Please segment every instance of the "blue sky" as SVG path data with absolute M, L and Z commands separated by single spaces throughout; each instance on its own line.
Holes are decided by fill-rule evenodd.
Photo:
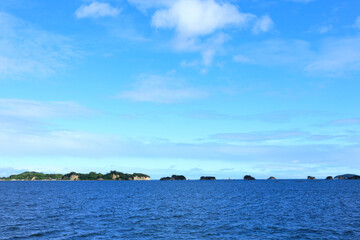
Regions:
M 127 0 L 84 1 L 80 0 L 5 0 L 0 2 L 0 175 L 5 176 L 25 170 L 66 173 L 73 170 L 81 172 L 95 171 L 104 172 L 114 169 L 126 172 L 145 172 L 156 178 L 173 174 L 183 174 L 190 178 L 197 178 L 203 175 L 213 175 L 219 178 L 240 178 L 247 173 L 261 179 L 273 175 L 279 178 L 303 178 L 309 175 L 321 177 L 346 173 L 360 173 L 360 96 L 360 5 L 357 0 L 340 1 L 331 0 Z

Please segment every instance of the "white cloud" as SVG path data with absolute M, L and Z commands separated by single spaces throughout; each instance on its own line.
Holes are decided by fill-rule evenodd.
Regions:
M 263 16 L 256 21 L 255 25 L 254 25 L 252 30 L 254 34 L 258 34 L 262 32 L 266 32 L 270 30 L 273 26 L 274 24 L 272 20 L 269 16 L 265 15 L 266 16 Z
M 253 33 L 257 33 L 269 31 L 273 25 L 273 22 L 269 16 L 264 16 L 258 19 L 256 15 L 249 13 L 241 13 L 236 6 L 227 2 L 212 0 L 175 0 L 164 3 L 164 1 L 149 1 L 147 7 L 153 7 L 157 8 L 152 17 L 152 26 L 159 29 L 171 29 L 175 31 L 175 36 L 173 42 L 173 47 L 178 51 L 197 51 L 201 53 L 203 67 L 201 72 L 207 72 L 207 68 L 211 65 L 214 58 L 220 52 L 223 45 L 231 36 L 225 32 L 228 28 L 241 29 L 247 28 L 253 23 Z M 129 0 L 134 4 L 144 7 L 144 2 L 140 0 Z
M 71 40 L 65 37 L 35 28 L 30 24 L 4 12 L 0 12 L 0 79 L 20 79 L 34 77 L 45 77 L 53 74 L 71 62 L 71 59 L 78 57 L 79 53 L 73 48 Z
M 183 80 L 168 76 L 148 75 L 142 75 L 134 86 L 133 89 L 124 91 L 118 95 L 118 98 L 125 99 L 136 102 L 146 102 L 165 103 L 169 103 L 180 102 L 193 99 L 199 99 L 203 98 L 207 96 L 207 92 L 202 90 L 186 86 Z
M 218 3 L 213 0 L 178 0 L 169 8 L 156 11 L 152 18 L 152 23 L 155 28 L 174 28 L 180 36 L 187 38 L 208 35 L 218 30 L 231 25 L 239 27 L 244 27 L 250 20 L 254 18 L 255 15 L 240 13 L 235 6 L 228 3 Z
M 207 72 L 207 68 L 212 64 L 214 58 L 222 49 L 223 44 L 229 39 L 231 39 L 231 35 L 226 33 L 226 30 L 231 28 L 236 29 L 243 29 L 249 27 L 254 24 L 252 32 L 257 33 L 269 31 L 273 25 L 273 22 L 269 16 L 264 16 L 258 19 L 256 15 L 249 13 L 244 13 L 239 11 L 236 5 L 225 1 L 209 0 L 127 0 L 132 4 L 144 11 L 151 8 L 155 9 L 151 22 L 153 27 L 159 29 L 168 29 L 176 31 L 172 43 L 173 48 L 178 51 L 191 51 L 201 53 L 202 72 Z
M 113 17 L 117 16 L 120 12 L 120 10 L 111 6 L 107 3 L 101 3 L 95 1 L 88 5 L 83 5 L 76 10 L 75 14 L 77 18 L 96 18 L 110 16 L 108 17 Z

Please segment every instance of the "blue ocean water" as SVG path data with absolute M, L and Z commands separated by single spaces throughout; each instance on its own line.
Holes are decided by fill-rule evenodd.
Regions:
M 0 182 L 0 239 L 167 239 L 360 239 L 360 181 L 335 180 L 331 181 L 299 181 L 291 180 L 269 181 L 264 180 L 248 181 L 232 180 L 226 181 L 218 180 L 216 181 L 87 181 L 73 182 L 69 181 L 37 182 Z

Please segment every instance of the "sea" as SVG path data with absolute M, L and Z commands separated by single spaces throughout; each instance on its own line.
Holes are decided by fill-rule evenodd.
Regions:
M 0 182 L 0 239 L 203 239 L 360 239 L 360 180 L 257 180 L 253 181 L 233 180 L 199 181 L 162 181 L 152 180 L 150 181 L 30 181 Z

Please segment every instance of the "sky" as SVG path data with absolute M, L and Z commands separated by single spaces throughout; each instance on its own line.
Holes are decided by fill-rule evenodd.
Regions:
M 305 178 L 310 175 L 320 178 L 347 173 L 360 174 L 360 4 L 357 0 L 97 0 L 1 0 L 0 5 L 0 177 L 25 171 L 40 171 L 46 173 L 88 172 L 93 171 L 105 173 L 111 170 L 147 173 L 154 179 L 181 173 L 192 180 L 206 175 L 236 179 L 248 174 L 260 179 L 272 176 L 279 178 Z

